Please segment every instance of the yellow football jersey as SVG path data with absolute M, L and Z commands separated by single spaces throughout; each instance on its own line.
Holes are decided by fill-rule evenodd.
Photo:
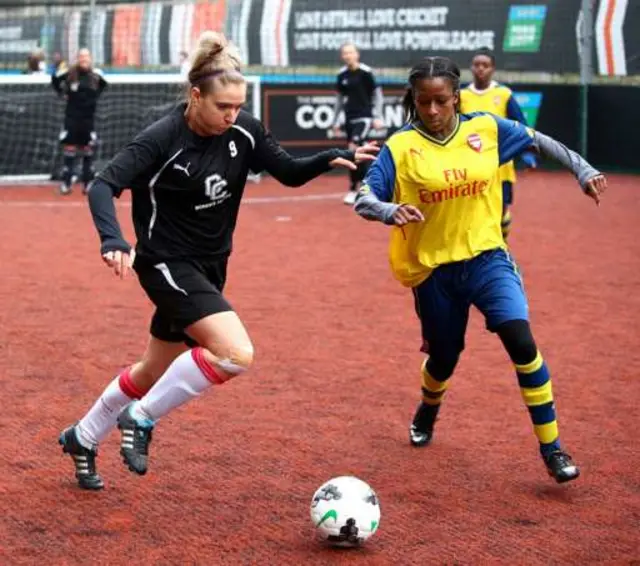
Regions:
M 487 89 L 480 91 L 475 88 L 473 83 L 460 91 L 460 107 L 463 114 L 478 112 L 488 112 L 497 115 L 498 117 L 516 120 L 526 125 L 526 120 L 510 89 L 493 81 Z M 500 172 L 502 181 L 508 181 L 515 184 L 516 178 L 516 174 L 514 162 L 510 162 L 503 165 Z
M 363 190 L 371 190 L 380 201 L 411 204 L 419 208 L 425 216 L 425 221 L 392 228 L 390 244 L 390 263 L 395 277 L 405 286 L 414 287 L 424 281 L 437 266 L 453 262 L 470 259 L 487 250 L 506 247 L 501 230 L 502 204 L 502 188 L 498 171 L 499 165 L 509 161 L 533 144 L 533 131 L 514 121 L 508 121 L 489 114 L 478 113 L 457 116 L 457 126 L 447 140 L 439 141 L 414 125 L 408 125 L 390 137 L 368 173 Z

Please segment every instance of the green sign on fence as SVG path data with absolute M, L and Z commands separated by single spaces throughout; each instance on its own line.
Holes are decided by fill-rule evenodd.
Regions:
M 510 7 L 504 39 L 503 48 L 504 52 L 515 52 L 534 53 L 539 52 L 543 33 L 547 10 L 546 5 L 519 5 Z
M 542 102 L 542 92 L 514 92 L 513 95 L 520 107 L 524 115 L 528 125 L 534 129 L 536 126 L 538 116 Z

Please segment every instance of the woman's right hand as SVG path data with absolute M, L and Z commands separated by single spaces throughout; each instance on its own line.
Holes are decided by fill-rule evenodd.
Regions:
M 117 250 L 105 252 L 102 256 L 103 260 L 109 268 L 114 269 L 115 275 L 123 279 L 125 278 L 132 266 L 135 259 L 135 250 L 132 248 L 129 253 Z
M 393 215 L 393 220 L 396 226 L 403 226 L 409 223 L 421 222 L 425 220 L 424 216 L 418 208 L 412 205 L 406 204 L 400 204 L 397 208 Z
M 606 191 L 607 187 L 607 180 L 605 176 L 601 174 L 598 174 L 587 181 L 584 191 L 586 195 L 593 199 L 598 207 L 600 204 L 602 194 Z

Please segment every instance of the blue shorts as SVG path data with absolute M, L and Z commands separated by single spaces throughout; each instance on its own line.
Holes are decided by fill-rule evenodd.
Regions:
M 464 341 L 471 304 L 475 306 L 484 316 L 488 330 L 495 331 L 503 323 L 515 320 L 529 320 L 529 311 L 523 283 L 518 268 L 508 252 L 501 249 L 486 251 L 470 260 L 443 265 L 435 269 L 428 279 L 413 289 L 416 311 L 421 322 L 424 352 L 432 353 L 436 350 L 444 355 L 458 355 L 464 348 Z
M 503 207 L 512 205 L 513 201 L 513 183 L 509 181 L 502 181 L 503 203 Z

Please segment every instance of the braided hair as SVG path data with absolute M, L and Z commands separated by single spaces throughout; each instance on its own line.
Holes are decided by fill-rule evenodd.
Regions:
M 405 114 L 405 118 L 407 122 L 411 122 L 418 118 L 414 100 L 415 96 L 415 89 L 416 85 L 420 80 L 434 78 L 443 78 L 450 82 L 454 94 L 459 93 L 460 87 L 460 69 L 451 59 L 444 57 L 425 57 L 412 68 L 409 75 L 409 81 L 402 103 Z M 459 111 L 459 101 L 456 108 Z

